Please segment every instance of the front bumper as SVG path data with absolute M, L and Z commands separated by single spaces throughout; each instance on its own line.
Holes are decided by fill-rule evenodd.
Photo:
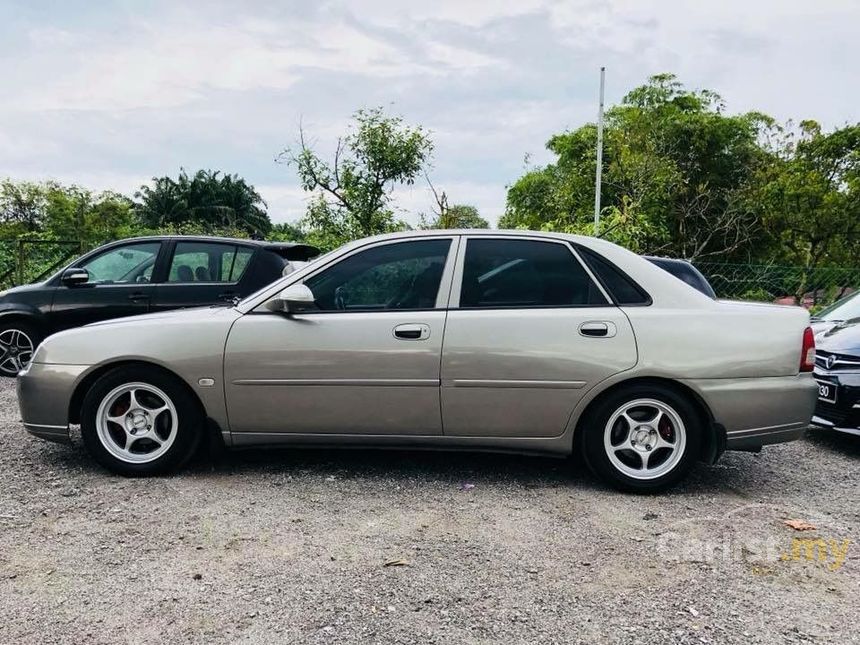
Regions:
M 19 373 L 16 383 L 20 414 L 26 430 L 32 434 L 43 439 L 63 443 L 69 442 L 69 412 L 72 396 L 82 374 L 87 370 L 88 366 L 78 365 L 32 363 L 27 369 Z
M 818 400 L 812 421 L 814 425 L 832 429 L 849 434 L 860 435 L 860 372 L 827 371 L 817 368 L 815 372 L 815 378 L 820 381 L 833 384 L 836 389 L 836 403 Z
M 776 377 L 722 379 L 699 379 L 682 381 L 700 395 L 711 412 L 715 422 L 726 429 L 726 450 L 756 451 L 765 445 L 800 439 L 810 424 L 817 398 L 817 386 L 811 372 L 790 376 Z

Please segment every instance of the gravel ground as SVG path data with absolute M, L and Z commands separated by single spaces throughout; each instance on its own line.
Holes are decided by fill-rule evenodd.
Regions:
M 614 493 L 563 460 L 494 455 L 365 451 L 253 451 L 200 459 L 179 476 L 131 481 L 107 474 L 91 461 L 78 443 L 70 448 L 37 441 L 22 430 L 11 382 L 0 383 L 0 643 L 562 643 L 858 643 L 857 614 L 860 601 L 860 504 L 857 500 L 860 441 L 813 430 L 804 441 L 767 448 L 759 455 L 729 453 L 717 466 L 698 466 L 685 485 L 663 496 L 645 497 Z M 783 524 L 788 519 L 806 520 L 818 529 L 799 532 Z M 825 549 L 806 548 L 794 538 L 823 538 Z

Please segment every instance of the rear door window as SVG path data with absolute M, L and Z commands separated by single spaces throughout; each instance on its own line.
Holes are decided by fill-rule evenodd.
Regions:
M 468 239 L 460 297 L 460 308 L 500 308 L 521 307 L 526 308 L 605 305 L 607 301 L 581 264 L 566 244 L 548 241 L 508 239 Z
M 216 242 L 178 242 L 175 248 L 168 275 L 167 281 L 171 283 L 192 283 L 237 282 L 246 268 L 253 252 L 250 248 L 231 244 Z

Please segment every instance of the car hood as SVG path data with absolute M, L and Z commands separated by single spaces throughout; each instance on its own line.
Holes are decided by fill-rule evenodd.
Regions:
M 824 323 L 828 326 L 822 330 L 818 330 L 816 337 L 816 348 L 825 351 L 844 354 L 860 355 L 860 320 L 855 320 L 838 323 Z
M 81 329 L 100 327 L 98 328 L 132 324 L 143 325 L 158 324 L 158 321 L 166 322 L 181 321 L 208 320 L 216 316 L 222 315 L 227 311 L 236 311 L 230 306 L 204 306 L 200 307 L 186 308 L 148 314 L 137 315 L 112 319 L 88 324 Z
M 0 293 L 0 301 L 8 300 L 19 294 L 43 290 L 46 286 L 46 282 L 39 282 L 37 283 L 27 284 L 8 288 L 3 290 Z

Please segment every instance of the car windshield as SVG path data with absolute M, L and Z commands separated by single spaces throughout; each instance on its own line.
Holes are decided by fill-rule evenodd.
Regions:
M 856 319 L 860 318 L 860 290 L 824 309 L 817 314 L 813 319 L 831 322 L 837 322 Z

